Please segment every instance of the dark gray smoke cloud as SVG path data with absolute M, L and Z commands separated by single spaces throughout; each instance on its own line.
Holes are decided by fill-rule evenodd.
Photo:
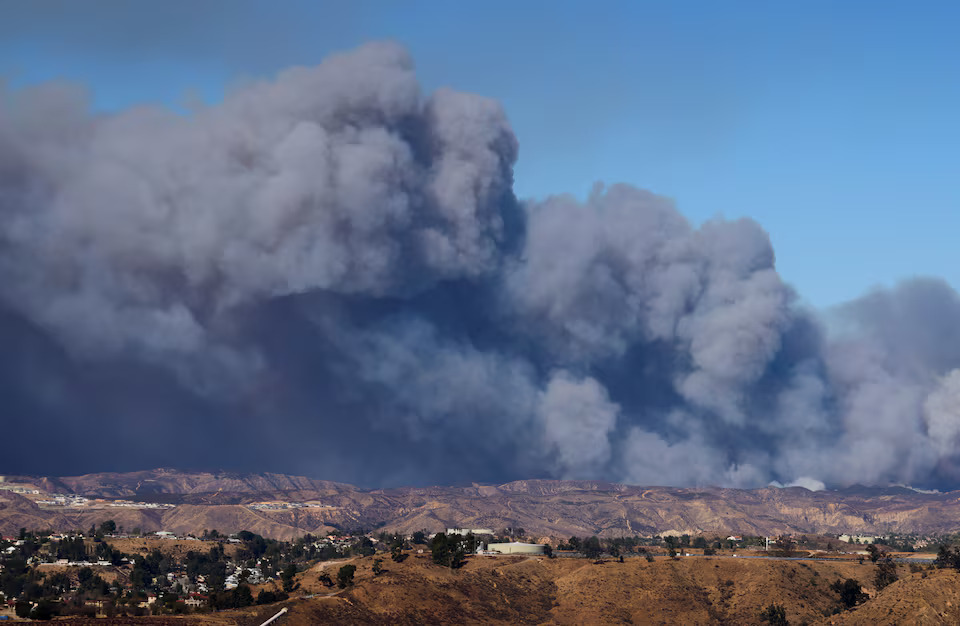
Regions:
M 512 193 L 512 169 L 519 149 L 502 108 L 490 99 L 445 90 L 423 95 L 406 51 L 392 44 L 375 44 L 241 88 L 219 105 L 184 116 L 153 107 L 92 116 L 81 89 L 58 85 L 3 93 L 0 116 L 0 395 L 10 436 L 28 443 L 7 452 L 3 470 L 68 473 L 161 465 L 302 472 L 371 485 L 546 477 L 609 479 L 650 484 L 870 484 L 948 485 L 960 477 L 960 297 L 942 281 L 919 279 L 853 301 L 824 321 L 802 307 L 777 272 L 769 236 L 751 219 L 691 225 L 666 198 L 627 186 L 597 187 L 584 202 L 564 195 L 520 203 Z

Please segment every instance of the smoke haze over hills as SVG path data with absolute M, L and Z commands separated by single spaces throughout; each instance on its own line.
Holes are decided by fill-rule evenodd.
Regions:
M 378 42 L 234 91 L 223 103 L 183 115 L 153 107 L 91 115 L 82 90 L 57 84 L 2 93 L 0 112 L 0 391 L 9 440 L 24 443 L 5 449 L 3 471 L 60 474 L 166 466 L 296 472 L 366 485 L 443 483 L 541 477 L 614 480 L 638 484 L 756 486 L 769 483 L 954 485 L 960 475 L 960 298 L 943 280 L 922 277 L 858 299 L 833 312 L 830 329 L 779 277 L 769 236 L 749 219 L 691 224 L 667 198 L 625 185 L 597 186 L 584 202 L 567 195 L 518 201 L 511 188 L 519 144 L 499 103 L 448 89 L 422 94 L 410 56 L 400 46 Z

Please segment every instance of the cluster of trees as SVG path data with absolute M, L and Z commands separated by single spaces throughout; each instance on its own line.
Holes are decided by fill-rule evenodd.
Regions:
M 945 545 L 939 545 L 938 554 L 933 564 L 938 568 L 952 568 L 960 571 L 960 548 L 954 547 L 949 547 Z
M 57 559 L 65 559 L 76 562 L 87 561 L 90 555 L 83 537 L 77 536 L 61 540 L 57 545 L 55 553 Z
M 208 606 L 215 610 L 242 608 L 254 605 L 262 605 L 287 600 L 290 595 L 286 592 L 276 592 L 268 590 L 261 590 L 255 600 L 249 586 L 242 584 L 229 591 L 211 593 L 208 602 Z
M 433 563 L 456 569 L 461 566 L 467 553 L 476 551 L 476 538 L 471 534 L 464 536 L 455 534 L 447 535 L 441 532 L 436 534 L 433 538 L 430 545 Z
M 207 552 L 187 551 L 183 564 L 187 576 L 194 580 L 202 576 L 206 584 L 210 589 L 219 590 L 224 587 L 226 576 L 226 567 L 227 561 L 223 545 L 218 543 Z
M 588 538 L 582 539 L 576 536 L 570 537 L 568 541 L 559 543 L 556 549 L 560 550 L 580 552 L 588 558 L 597 559 L 604 551 L 604 550 L 598 537 L 594 535 Z M 619 546 L 613 546 L 614 550 L 618 553 L 613 556 L 619 556 Z

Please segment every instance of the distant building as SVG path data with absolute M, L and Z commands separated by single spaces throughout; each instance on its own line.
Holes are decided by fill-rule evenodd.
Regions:
M 478 535 L 494 535 L 494 530 L 487 528 L 476 528 L 472 529 L 456 528 L 446 528 L 446 535 L 456 535 L 465 536 L 469 534 Z
M 844 534 L 839 536 L 839 540 L 843 542 L 858 544 L 872 544 L 877 541 L 877 537 L 873 536 L 851 535 Z
M 508 543 L 492 543 L 488 544 L 486 551 L 505 555 L 512 554 L 537 555 L 545 555 L 545 546 L 542 544 L 535 544 L 516 542 L 510 542 Z

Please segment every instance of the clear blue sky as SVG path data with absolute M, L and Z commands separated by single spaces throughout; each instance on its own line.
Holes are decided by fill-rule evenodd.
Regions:
M 873 286 L 920 274 L 941 276 L 960 287 L 960 149 L 960 2 L 756 1 L 585 2 L 535 1 L 507 2 L 311 1 L 175 0 L 148 2 L 109 0 L 0 0 L 0 74 L 16 87 L 52 79 L 68 79 L 89 85 L 96 109 L 112 110 L 147 101 L 179 106 L 195 98 L 214 103 L 229 87 L 295 64 L 314 64 L 329 53 L 375 39 L 396 39 L 411 48 L 425 89 L 446 85 L 500 99 L 506 108 L 522 145 L 515 186 L 522 198 L 568 191 L 582 196 L 594 181 L 635 183 L 674 198 L 682 211 L 697 223 L 714 215 L 754 217 L 772 234 L 781 272 L 813 306 L 825 307 L 856 296 Z

